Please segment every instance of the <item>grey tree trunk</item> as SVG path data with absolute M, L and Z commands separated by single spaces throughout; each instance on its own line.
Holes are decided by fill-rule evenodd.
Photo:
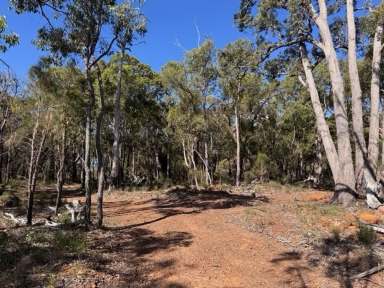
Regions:
M 363 178 L 363 173 L 368 156 L 366 142 L 364 136 L 362 101 L 362 93 L 357 63 L 356 40 L 356 32 L 354 12 L 354 0 L 347 0 L 347 16 L 348 38 L 348 68 L 351 88 L 352 100 L 352 120 L 353 132 L 352 132 L 355 142 L 355 174 L 357 181 L 357 187 L 359 187 Z
M 238 105 L 236 102 L 235 107 L 235 120 L 236 146 L 236 183 L 235 181 L 237 188 L 240 184 L 241 168 L 241 156 L 240 137 L 240 127 L 239 120 L 240 122 L 239 116 Z
M 31 142 L 31 152 L 29 168 L 28 179 L 28 192 L 27 215 L 27 225 L 32 225 L 34 195 L 36 187 L 37 174 L 39 165 L 40 158 L 42 151 L 46 138 L 46 131 L 42 130 L 40 142 L 37 146 L 37 151 L 35 151 L 36 142 L 38 134 L 39 124 L 39 119 L 37 119 L 33 131 Z
M 337 146 L 340 169 L 338 182 L 336 184 L 336 192 L 334 200 L 337 200 L 345 205 L 349 205 L 355 198 L 355 190 L 356 184 L 352 154 L 349 129 L 348 116 L 345 103 L 345 97 L 344 80 L 340 68 L 327 19 L 327 9 L 325 0 L 319 0 L 320 14 L 314 19 L 319 29 L 322 40 L 321 45 L 326 58 L 332 86 L 335 118 L 336 124 Z
M 321 137 L 318 132 L 318 135 L 316 141 L 316 160 L 314 168 L 315 185 L 318 186 L 321 182 L 321 177 L 323 169 L 322 168 L 322 156 L 323 158 L 322 149 L 322 144 Z
M 124 49 L 122 49 L 120 57 L 118 72 L 118 81 L 115 95 L 114 96 L 114 113 L 113 130 L 113 134 L 114 140 L 112 148 L 112 165 L 111 174 L 112 186 L 115 188 L 120 186 L 120 161 L 120 134 L 121 110 L 121 96 L 122 78 L 122 74 L 124 57 L 125 53 L 124 54 Z
M 346 206 L 350 205 L 353 201 L 355 197 L 350 192 L 345 189 L 345 185 L 349 185 L 344 183 L 345 179 L 341 169 L 339 157 L 329 129 L 329 127 L 325 119 L 318 92 L 312 71 L 310 62 L 307 55 L 306 47 L 302 44 L 301 49 L 302 64 L 306 78 L 306 85 L 310 94 L 312 104 L 316 119 L 316 125 L 322 141 L 327 159 L 331 169 L 335 186 L 335 198 Z
M 316 125 L 323 144 L 326 156 L 331 169 L 335 185 L 340 181 L 340 166 L 338 154 L 330 132 L 329 127 L 325 119 L 323 110 L 314 78 L 310 62 L 308 58 L 306 49 L 303 44 L 301 47 L 301 54 L 303 69 L 305 74 L 306 80 L 306 85 L 309 92 L 316 119 Z
M 59 167 L 57 173 L 57 182 L 56 186 L 57 192 L 56 202 L 55 209 L 55 214 L 57 214 L 58 210 L 61 205 L 61 201 L 64 182 L 64 170 L 65 166 L 66 146 L 66 129 L 64 126 L 62 133 L 62 137 L 61 142 L 58 146 L 59 162 Z
M 92 194 L 91 187 L 91 173 L 90 150 L 91 132 L 92 112 L 94 104 L 94 100 L 95 98 L 93 85 L 91 76 L 91 72 L 89 68 L 87 68 L 86 73 L 87 87 L 88 97 L 89 97 L 86 109 L 86 115 L 85 138 L 85 144 L 84 167 L 84 177 L 85 199 L 85 219 L 86 223 L 91 223 L 91 192 Z
M 208 145 L 206 141 L 204 143 L 204 161 L 205 169 L 206 185 L 211 185 L 212 183 L 212 179 L 210 173 L 209 165 L 209 160 Z
M 97 117 L 96 126 L 96 137 L 95 141 L 96 145 L 97 161 L 98 161 L 97 168 L 97 180 L 98 178 L 97 185 L 97 226 L 100 227 L 103 225 L 103 204 L 104 184 L 105 176 L 104 167 L 104 163 L 102 147 L 101 142 L 101 130 L 105 112 L 104 91 L 100 69 L 97 66 L 98 78 L 99 89 L 100 103 L 100 110 Z
M 373 43 L 372 69 L 371 88 L 371 111 L 370 116 L 369 139 L 368 154 L 370 166 L 375 176 L 378 165 L 379 151 L 379 136 L 380 116 L 379 112 L 380 102 L 380 75 L 381 53 L 382 48 L 383 26 L 383 22 L 379 21 L 376 28 Z

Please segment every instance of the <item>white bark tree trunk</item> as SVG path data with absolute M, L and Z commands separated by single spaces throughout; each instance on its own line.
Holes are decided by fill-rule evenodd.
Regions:
M 354 0 L 347 0 L 347 16 L 348 38 L 348 68 L 351 88 L 352 100 L 352 117 L 353 135 L 355 142 L 355 175 L 359 186 L 361 179 L 362 181 L 363 172 L 367 162 L 367 151 L 366 142 L 364 136 L 363 120 L 362 101 L 362 93 L 357 63 L 356 40 L 356 32 L 354 12 Z
M 113 130 L 113 134 L 114 140 L 112 148 L 112 167 L 111 171 L 112 185 L 114 188 L 120 185 L 119 181 L 120 163 L 120 133 L 121 111 L 121 93 L 122 79 L 122 75 L 124 56 L 124 49 L 122 49 L 120 57 L 121 57 L 118 70 L 118 81 L 115 95 L 114 96 L 114 113 Z
M 336 190 L 338 191 L 335 196 L 339 199 L 336 199 L 346 205 L 350 204 L 354 199 L 356 183 L 353 163 L 349 129 L 348 116 L 345 103 L 345 97 L 344 80 L 340 68 L 327 19 L 327 9 L 325 0 L 319 0 L 320 14 L 314 19 L 319 29 L 322 40 L 322 47 L 327 61 L 332 87 L 337 139 L 337 147 L 339 159 L 340 170 L 339 180 L 336 184 Z
M 370 116 L 369 139 L 368 153 L 369 155 L 369 162 L 373 171 L 373 174 L 376 174 L 378 164 L 379 152 L 379 136 L 380 116 L 379 112 L 380 102 L 380 74 L 381 54 L 382 46 L 383 28 L 383 24 L 381 20 L 377 25 L 373 41 L 372 71 L 371 86 L 371 111 Z
M 306 78 L 306 85 L 310 94 L 312 104 L 316 119 L 316 125 L 322 141 L 327 159 L 331 169 L 335 185 L 335 195 L 340 202 L 344 205 L 350 205 L 354 198 L 352 194 L 345 190 L 345 185 L 349 185 L 344 183 L 345 179 L 341 169 L 340 159 L 338 154 L 330 132 L 329 127 L 325 120 L 323 108 L 322 108 L 318 92 L 313 75 L 310 62 L 307 55 L 306 47 L 302 44 L 301 49 L 302 64 Z

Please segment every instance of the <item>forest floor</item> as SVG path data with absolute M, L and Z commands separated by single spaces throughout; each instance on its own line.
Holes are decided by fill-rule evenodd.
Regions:
M 375 266 L 380 262 L 380 253 L 383 242 L 380 238 L 372 240 L 371 231 L 361 230 L 358 224 L 359 219 L 380 223 L 384 219 L 380 214 L 369 212 L 357 206 L 349 209 L 327 204 L 331 193 L 324 191 L 273 184 L 252 186 L 255 195 L 233 187 L 215 187 L 208 190 L 199 191 L 176 187 L 171 189 L 151 192 L 139 191 L 135 192 L 119 191 L 108 193 L 105 198 L 105 228 L 87 230 L 70 226 L 62 230 L 37 226 L 33 228 L 11 228 L 11 223 L 0 219 L 0 249 L 1 245 L 1 233 L 7 233 L 8 244 L 0 253 L 0 283 L 6 287 L 159 287 L 165 288 L 220 287 L 225 288 L 256 287 L 384 287 L 384 272 L 359 280 L 351 281 L 352 276 Z M 66 201 L 81 198 L 73 187 L 67 187 Z

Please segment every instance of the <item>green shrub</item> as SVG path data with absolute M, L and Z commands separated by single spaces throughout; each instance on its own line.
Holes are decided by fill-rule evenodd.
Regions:
M 269 179 L 273 176 L 274 176 L 276 168 L 275 165 L 265 153 L 263 153 L 259 152 L 257 155 L 255 160 L 252 166 L 249 170 L 244 173 L 245 179 L 246 182 L 249 183 L 256 179 L 261 182 L 269 181 Z
M 41 230 L 31 230 L 25 235 L 25 239 L 30 246 L 33 247 L 33 246 L 38 247 L 49 247 L 51 246 L 53 241 L 52 234 L 47 231 Z
M 65 252 L 75 253 L 79 253 L 83 252 L 86 248 L 86 238 L 84 234 L 82 232 L 78 231 L 61 231 L 61 230 L 56 232 L 54 237 L 55 245 L 56 248 Z
M 377 238 L 376 233 L 373 229 L 373 228 L 363 224 L 360 224 L 359 226 L 358 237 L 359 241 L 363 244 L 367 246 L 370 246 L 375 243 Z

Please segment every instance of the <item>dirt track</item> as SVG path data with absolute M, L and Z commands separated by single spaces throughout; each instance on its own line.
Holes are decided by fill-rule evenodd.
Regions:
M 378 265 L 379 258 L 372 246 L 363 246 L 358 239 L 357 216 L 362 208 L 345 210 L 338 206 L 325 204 L 331 193 L 278 185 L 259 186 L 255 189 L 256 197 L 230 187 L 223 191 L 216 189 L 201 191 L 180 188 L 151 192 L 114 192 L 105 196 L 104 208 L 105 216 L 105 228 L 85 232 L 82 228 L 64 227 L 59 231 L 84 235 L 85 248 L 78 253 L 59 251 L 50 241 L 46 247 L 35 241 L 33 247 L 21 246 L 22 256 L 15 249 L 6 253 L 17 258 L 20 263 L 1 274 L 4 279 L 23 278 L 30 287 L 41 287 L 41 283 L 49 283 L 43 287 L 88 288 L 144 288 L 158 287 L 163 288 L 219 288 L 319 287 L 323 288 L 342 287 L 384 287 L 384 272 L 358 281 L 352 281 L 351 276 Z M 75 198 L 83 200 L 76 187 L 67 187 L 65 202 Z M 22 274 L 18 273 L 21 263 L 31 259 L 31 255 L 38 255 L 34 264 L 25 266 Z M 56 230 L 50 230 L 37 226 L 35 232 L 42 228 L 42 235 L 54 234 Z M 15 233 L 28 233 L 29 229 L 21 227 Z M 43 190 L 45 200 L 53 192 Z M 6 287 L 19 287 L 9 280 Z M 44 208 L 48 203 L 39 202 Z M 384 215 L 377 215 L 381 222 Z
M 105 203 L 105 211 L 107 231 L 92 233 L 93 250 L 101 257 L 95 261 L 102 263 L 93 268 L 99 278 L 97 287 L 233 287 L 378 287 L 367 281 L 351 283 L 349 276 L 364 268 L 365 259 L 353 254 L 343 241 L 334 243 L 332 239 L 323 238 L 322 243 L 316 248 L 306 246 L 303 241 L 304 227 L 295 210 L 309 192 L 266 190 L 258 200 L 247 196 L 238 196 L 225 192 L 210 191 L 200 192 L 185 191 L 181 189 L 162 194 L 128 193 L 124 200 L 121 193 L 107 196 Z M 322 260 L 322 255 L 327 249 L 332 251 L 328 254 Z M 321 198 L 327 198 L 327 194 L 321 193 Z M 338 251 L 334 256 L 333 251 Z

